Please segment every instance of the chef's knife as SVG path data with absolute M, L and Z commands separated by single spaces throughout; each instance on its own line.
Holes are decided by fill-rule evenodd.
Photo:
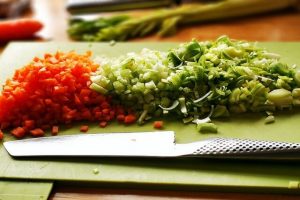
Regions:
M 141 9 L 153 8 L 162 7 L 168 7 L 174 5 L 179 4 L 180 0 L 68 0 L 66 6 L 68 11 L 72 14 L 86 14 L 103 12 L 124 11 L 124 10 Z
M 226 138 L 213 138 L 191 143 L 179 144 L 175 144 L 175 135 L 173 131 L 156 131 L 154 132 L 115 133 L 97 134 L 82 134 L 62 136 L 57 136 L 28 139 L 5 142 L 4 145 L 9 154 L 14 157 L 31 156 L 98 156 L 121 157 L 190 157 L 240 159 L 259 159 L 282 160 L 300 160 L 300 143 L 277 142 Z

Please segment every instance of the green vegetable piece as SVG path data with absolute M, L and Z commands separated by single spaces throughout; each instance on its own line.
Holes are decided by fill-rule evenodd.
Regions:
M 163 21 L 159 31 L 158 34 L 159 35 L 163 37 L 172 35 L 176 33 L 177 31 L 177 25 L 181 18 L 181 16 L 176 16 L 174 17 L 168 18 Z
M 292 94 L 293 98 L 300 98 L 300 88 L 295 88 L 292 90 Z
M 275 106 L 282 106 L 291 105 L 293 101 L 292 94 L 291 92 L 285 89 L 276 89 L 268 93 L 267 98 L 270 102 L 274 103 Z
M 177 67 L 181 65 L 182 64 L 182 60 L 173 52 L 169 52 L 168 57 L 168 58 L 175 68 L 176 67 Z
M 218 130 L 217 126 L 213 123 L 200 123 L 198 124 L 197 125 L 197 130 L 202 133 L 217 133 L 218 131 Z
M 184 123 L 186 124 L 191 122 L 195 119 L 191 116 L 187 117 L 182 119 L 183 123 Z
M 121 93 L 125 91 L 126 88 L 125 85 L 124 85 L 120 82 L 118 81 L 114 81 L 116 82 L 113 82 L 114 89 L 115 89 L 117 93 Z
M 258 96 L 263 97 L 266 95 L 267 91 L 264 85 L 260 83 L 257 83 L 255 86 L 250 92 L 253 96 L 254 97 Z
M 142 37 L 152 32 L 157 27 L 157 23 L 155 22 L 151 22 L 147 23 L 147 26 L 142 30 L 141 31 L 139 35 Z
M 280 75 L 290 76 L 292 75 L 290 70 L 288 69 L 287 65 L 284 64 L 280 62 L 274 62 L 276 63 L 272 63 L 270 66 L 270 72 L 274 74 L 278 73 Z
M 161 106 L 164 107 L 168 107 L 170 105 L 171 101 L 170 99 L 166 97 L 162 97 L 160 103 L 161 101 Z
M 295 106 L 299 106 L 300 104 L 300 88 L 294 88 L 292 92 L 293 101 L 293 105 Z
M 186 47 L 186 51 L 184 53 L 184 59 L 190 61 L 197 61 L 199 59 L 202 54 L 202 50 L 200 44 L 195 40 L 191 41 L 193 42 L 188 43 Z
M 198 103 L 203 101 L 207 99 L 209 95 L 210 95 L 214 92 L 210 91 L 206 93 L 206 94 L 199 98 L 193 101 L 193 103 Z
M 242 57 L 243 53 L 242 51 L 235 48 L 231 46 L 229 47 L 224 50 L 224 52 L 225 54 L 232 58 L 237 57 Z
M 175 101 L 174 101 L 172 105 L 169 107 L 164 107 L 160 105 L 158 106 L 165 111 L 169 111 L 174 109 L 179 105 L 179 101 L 177 100 Z
M 216 65 L 217 65 L 221 62 L 217 55 L 212 53 L 206 53 L 205 56 L 207 60 L 209 60 Z
M 229 97 L 229 102 L 232 104 L 234 104 L 239 102 L 239 98 L 241 93 L 241 90 L 239 88 L 235 88 L 232 92 Z
M 81 19 L 74 19 L 70 20 L 69 24 L 70 24 L 68 31 L 69 36 L 73 39 L 78 40 L 88 40 L 90 41 L 94 39 L 96 35 L 101 29 L 105 28 L 119 24 L 124 21 L 129 19 L 129 16 L 123 15 L 116 15 L 118 16 L 113 16 L 109 18 L 100 18 L 95 20 L 85 21 Z
M 275 117 L 272 115 L 270 115 L 266 117 L 265 120 L 265 124 L 268 124 L 276 122 L 275 121 Z
M 140 116 L 138 120 L 138 124 L 140 124 L 140 125 L 144 123 L 146 116 L 147 118 L 148 110 L 144 110 Z
M 136 84 L 132 86 L 132 91 L 135 92 L 143 92 L 145 89 L 145 84 L 140 82 L 137 82 Z
M 186 104 L 186 101 L 184 97 L 180 97 L 178 100 L 180 104 L 181 110 L 181 112 L 185 115 L 189 114 L 187 112 Z
M 106 94 L 108 91 L 102 87 L 96 84 L 97 83 L 92 83 L 90 86 L 91 89 L 102 94 Z
M 109 80 L 105 77 L 101 75 L 97 75 L 95 76 L 91 76 L 91 81 L 95 83 L 104 88 L 109 84 L 110 80 Z
M 230 39 L 227 35 L 223 35 L 218 38 L 216 40 L 217 43 L 224 43 L 230 46 L 232 45 L 232 43 Z
M 248 77 L 252 79 L 255 77 L 255 73 L 248 67 L 238 66 L 233 69 L 239 74 L 239 75 Z
M 228 117 L 230 115 L 228 109 L 227 110 L 226 106 L 221 105 L 217 105 L 214 109 L 212 116 L 213 118 L 222 117 Z
M 247 107 L 244 105 L 246 104 L 240 103 L 236 105 L 230 105 L 229 110 L 231 111 L 229 112 L 236 113 L 243 113 L 247 111 Z
M 300 86 L 300 70 L 296 71 L 294 75 L 294 79 L 298 86 L 299 88 Z

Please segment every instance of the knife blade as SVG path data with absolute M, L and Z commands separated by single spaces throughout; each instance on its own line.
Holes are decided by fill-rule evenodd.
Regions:
M 256 140 L 229 138 L 211 138 L 195 142 L 183 144 L 175 144 L 175 133 L 172 131 L 156 131 L 154 132 L 113 133 L 91 134 L 83 134 L 60 136 L 45 137 L 4 142 L 4 146 L 10 155 L 14 157 L 33 156 L 98 156 L 121 157 L 193 157 L 210 158 L 233 159 L 244 159 L 283 160 L 300 160 L 300 143 L 277 142 Z
M 113 133 L 91 134 L 80 134 L 60 136 L 45 137 L 12 141 L 4 142 L 4 146 L 10 155 L 15 157 L 28 156 L 146 156 L 156 156 L 158 157 L 171 155 L 175 140 L 175 136 L 173 131 L 156 131 L 154 132 L 145 132 L 123 133 Z

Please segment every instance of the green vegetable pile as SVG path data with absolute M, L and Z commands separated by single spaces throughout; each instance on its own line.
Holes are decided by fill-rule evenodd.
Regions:
M 100 63 L 99 69 L 91 77 L 92 83 L 91 88 L 103 94 L 109 94 L 117 97 L 121 104 L 133 108 L 139 115 L 138 122 L 141 124 L 153 117 L 159 117 L 165 115 L 172 115 L 182 119 L 184 123 L 196 123 L 199 130 L 208 130 L 212 132 L 216 132 L 217 127 L 210 123 L 210 117 L 226 117 L 233 113 L 258 112 L 263 111 L 267 113 L 266 124 L 274 121 L 273 111 L 300 105 L 300 72 L 295 70 L 295 66 L 290 66 L 281 62 L 279 54 L 271 53 L 249 42 L 232 40 L 226 36 L 222 36 L 215 41 L 199 42 L 195 40 L 182 44 L 177 47 L 166 52 L 144 49 L 139 53 L 130 53 L 117 58 L 97 58 L 96 61 Z

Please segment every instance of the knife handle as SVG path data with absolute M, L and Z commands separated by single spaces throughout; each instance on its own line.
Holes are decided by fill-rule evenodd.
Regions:
M 220 158 L 243 159 L 256 159 L 279 160 L 300 160 L 300 144 L 298 143 L 277 142 L 242 139 L 220 138 L 214 138 L 206 140 L 189 144 L 189 145 L 193 145 L 191 154 L 187 154 L 184 156 L 191 156 L 211 158 Z

